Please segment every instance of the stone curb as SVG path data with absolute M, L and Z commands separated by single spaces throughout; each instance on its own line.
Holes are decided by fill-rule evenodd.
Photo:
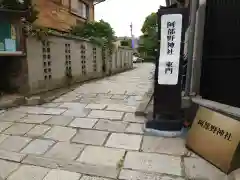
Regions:
M 0 101 L 0 109 L 6 109 L 16 107 L 21 105 L 25 103 L 25 97 L 23 96 L 20 96 L 16 97 L 16 98 L 4 101 Z
M 151 87 L 148 91 L 148 93 L 147 91 L 143 97 L 143 102 L 139 104 L 140 105 L 136 108 L 135 115 L 136 116 L 145 116 L 146 114 L 146 110 L 148 106 L 152 99 L 153 95 L 153 87 Z

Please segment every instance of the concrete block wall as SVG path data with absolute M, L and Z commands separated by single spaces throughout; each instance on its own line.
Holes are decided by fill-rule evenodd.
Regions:
M 40 41 L 30 36 L 27 40 L 27 53 L 28 75 L 28 86 L 29 88 L 28 93 L 35 93 L 43 91 L 51 90 L 56 88 L 63 87 L 70 83 L 79 82 L 96 78 L 102 77 L 116 73 L 132 68 L 132 50 L 130 49 L 120 48 L 111 54 L 108 50 L 103 51 L 101 47 L 94 44 L 86 40 L 82 39 L 76 39 L 64 37 L 53 36 L 49 36 L 46 41 Z M 71 72 L 72 77 L 70 78 L 66 76 L 66 72 Z M 105 53 L 105 59 L 103 59 L 103 53 Z
M 121 47 L 119 48 L 120 58 L 121 59 L 120 62 L 121 63 L 120 67 L 122 66 L 124 68 L 129 69 L 127 68 L 132 68 L 133 66 L 132 60 L 133 56 L 133 53 L 131 49 L 126 47 Z

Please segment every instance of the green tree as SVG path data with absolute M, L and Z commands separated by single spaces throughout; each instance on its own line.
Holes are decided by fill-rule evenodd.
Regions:
M 145 20 L 141 30 L 143 34 L 144 35 L 140 36 L 140 45 L 138 49 L 141 54 L 145 54 L 145 56 L 156 56 L 156 50 L 158 46 L 157 29 L 158 26 L 157 21 L 157 15 L 156 13 L 152 13 L 148 16 L 147 16 Z
M 85 38 L 91 39 L 100 45 L 105 45 L 110 48 L 112 48 L 113 44 L 113 43 L 116 39 L 114 30 L 113 29 L 110 24 L 102 20 L 101 19 L 98 23 L 97 21 L 91 22 L 87 22 L 87 23 L 83 25 L 79 25 L 72 27 L 71 32 L 71 34 Z

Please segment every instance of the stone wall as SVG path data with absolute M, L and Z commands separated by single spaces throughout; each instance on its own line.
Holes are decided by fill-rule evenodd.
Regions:
M 132 50 L 127 48 L 119 48 L 115 50 L 112 54 L 108 51 L 103 50 L 100 46 L 95 45 L 88 41 L 81 39 L 73 39 L 61 37 L 53 36 L 49 36 L 47 41 L 41 42 L 34 38 L 27 38 L 27 55 L 28 73 L 29 93 L 36 93 L 41 91 L 45 91 L 65 86 L 70 83 L 79 82 L 96 78 L 104 77 L 105 76 L 124 71 L 133 67 L 132 60 Z M 67 77 L 65 72 L 71 72 L 72 77 Z

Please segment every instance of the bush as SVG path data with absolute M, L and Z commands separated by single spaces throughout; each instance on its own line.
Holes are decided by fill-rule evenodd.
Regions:
M 98 44 L 102 46 L 106 46 L 108 49 L 112 50 L 114 45 L 113 44 L 116 38 L 115 37 L 115 33 L 110 24 L 102 20 L 101 19 L 98 23 L 97 21 L 92 22 L 88 22 L 83 26 L 79 25 L 72 27 L 71 32 L 69 32 L 73 35 L 89 39 Z

